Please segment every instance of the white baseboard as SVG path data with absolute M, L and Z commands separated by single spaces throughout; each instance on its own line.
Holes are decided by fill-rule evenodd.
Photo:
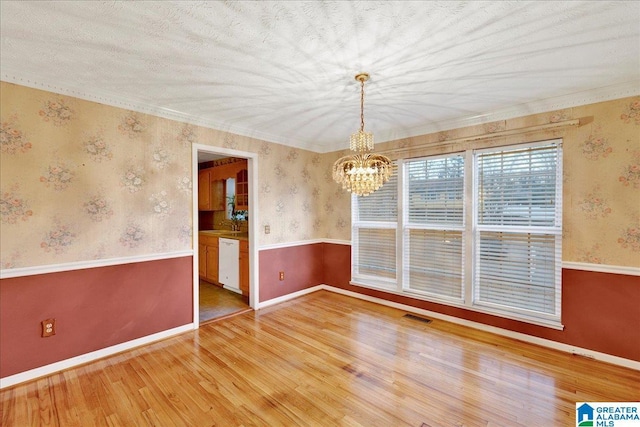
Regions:
M 136 339 L 64 360 L 13 375 L 6 377 L 0 379 L 0 389 L 12 386 L 21 383 L 29 381 L 90 362 L 141 346 L 150 344 L 154 342 L 174 336 L 194 329 L 194 324 L 192 323 Z
M 316 290 L 321 289 L 399 309 L 413 313 L 461 325 L 507 337 L 553 349 L 628 368 L 640 371 L 640 362 L 591 350 L 525 334 L 455 317 L 439 313 L 362 294 L 327 285 L 320 285 L 312 288 Z
M 320 290 L 324 290 L 395 308 L 409 312 L 461 325 L 553 349 L 640 371 L 640 362 L 541 338 L 446 315 L 439 313 L 362 294 L 327 285 L 318 285 L 259 303 L 256 309 L 261 309 L 294 299 Z M 192 330 L 196 327 L 192 323 L 175 328 L 99 350 L 54 363 L 0 379 L 0 389 L 8 387 L 93 361 L 160 340 Z
M 326 289 L 326 285 L 317 285 L 312 287 L 298 291 L 285 295 L 262 302 L 260 302 L 256 308 L 256 310 L 264 308 L 284 302 L 311 293 L 321 290 Z

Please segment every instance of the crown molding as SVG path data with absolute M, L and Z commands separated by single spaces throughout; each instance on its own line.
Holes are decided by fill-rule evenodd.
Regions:
M 146 101 L 100 90 L 80 88 L 69 82 L 51 82 L 37 76 L 31 76 L 21 72 L 3 67 L 0 73 L 0 80 L 20 85 L 116 107 L 221 131 L 319 153 L 320 154 L 343 150 L 345 147 L 343 141 L 317 143 L 313 148 L 298 140 L 294 140 L 202 117 L 195 116 L 168 108 L 150 104 Z M 537 100 L 484 114 L 437 122 L 422 126 L 407 129 L 377 132 L 376 141 L 380 143 L 477 125 L 585 105 L 633 96 L 640 96 L 640 79 L 629 81 L 550 98 Z
M 93 102 L 168 119 L 191 124 L 256 139 L 302 149 L 309 150 L 307 146 L 295 140 L 291 140 L 270 134 L 203 117 L 196 116 L 161 106 L 151 104 L 144 100 L 137 99 L 106 91 L 93 89 L 80 88 L 69 82 L 51 82 L 37 76 L 33 76 L 3 67 L 0 73 L 0 80 L 5 82 L 51 92 Z
M 559 110 L 606 101 L 640 95 L 640 79 L 630 81 L 619 83 L 560 96 L 533 101 L 498 110 L 484 114 L 433 123 L 423 126 L 402 130 L 376 133 L 376 141 L 385 142 L 467 127 L 498 121 Z

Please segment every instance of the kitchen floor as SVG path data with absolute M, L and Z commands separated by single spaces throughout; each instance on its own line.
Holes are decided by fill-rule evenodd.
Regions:
M 249 305 L 245 303 L 241 295 L 202 280 L 199 281 L 199 319 L 200 323 L 212 320 L 235 313 L 245 311 L 250 309 Z

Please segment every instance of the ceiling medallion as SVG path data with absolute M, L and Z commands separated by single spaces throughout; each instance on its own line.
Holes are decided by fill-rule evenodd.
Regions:
M 350 149 L 355 153 L 338 159 L 333 166 L 333 179 L 346 190 L 360 196 L 366 196 L 380 188 L 391 177 L 392 171 L 391 161 L 386 156 L 373 153 L 374 144 L 372 132 L 364 132 L 364 83 L 369 80 L 369 73 L 360 73 L 354 77 L 361 85 L 361 125 L 359 131 L 350 136 Z

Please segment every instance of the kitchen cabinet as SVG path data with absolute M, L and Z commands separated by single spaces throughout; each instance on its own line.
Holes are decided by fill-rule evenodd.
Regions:
M 211 235 L 211 232 L 199 232 L 199 275 L 203 280 L 220 285 L 223 284 L 227 285 L 231 284 L 232 290 L 238 292 L 238 287 L 245 300 L 248 301 L 250 290 L 249 286 L 250 282 L 249 273 L 249 242 L 244 238 L 234 238 L 233 236 L 222 233 L 218 236 Z M 235 269 L 236 273 L 227 271 L 223 273 L 220 262 L 222 254 L 220 248 L 221 241 L 228 241 L 232 239 L 238 243 L 237 248 L 234 253 L 235 260 L 230 260 L 224 263 L 225 267 L 229 267 Z M 237 284 L 226 283 L 223 275 L 230 276 L 237 273 L 236 278 L 232 282 Z
M 248 184 L 248 171 L 246 168 L 238 171 L 236 175 L 236 193 L 235 200 L 236 204 L 235 209 L 238 210 L 248 210 L 249 197 Z
M 209 170 L 205 169 L 199 171 L 198 180 L 198 210 L 210 210 L 211 203 L 211 199 L 210 180 L 211 174 Z
M 240 240 L 239 257 L 239 284 L 242 295 L 248 297 L 249 293 L 249 254 L 248 241 L 244 240 Z
M 207 246 L 204 244 L 199 242 L 198 247 L 198 260 L 199 276 L 202 278 L 206 278 L 206 256 Z
M 198 210 L 203 211 L 223 211 L 226 209 L 225 186 L 225 182 L 222 178 L 217 180 L 212 170 L 214 168 L 199 170 L 198 181 Z
M 219 282 L 219 246 L 218 237 L 204 235 L 200 233 L 199 238 L 199 275 L 204 279 L 215 284 Z

